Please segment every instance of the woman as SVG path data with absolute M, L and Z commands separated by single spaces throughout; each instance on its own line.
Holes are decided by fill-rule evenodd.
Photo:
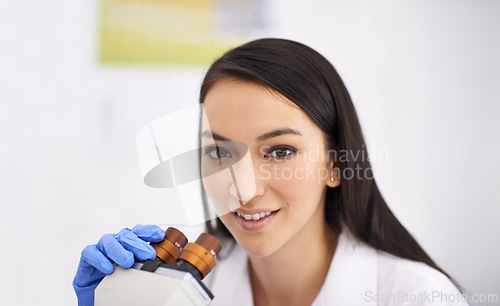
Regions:
M 279 39 L 261 39 L 243 45 L 228 52 L 213 64 L 207 73 L 201 88 L 200 99 L 210 123 L 211 134 L 203 139 L 202 169 L 212 163 L 231 163 L 232 151 L 223 145 L 232 141 L 245 145 L 251 157 L 253 175 L 251 184 L 233 184 L 230 190 L 215 181 L 204 179 L 204 186 L 209 198 L 220 213 L 215 225 L 207 223 L 209 232 L 237 242 L 206 281 L 216 297 L 212 305 L 318 305 L 403 304 L 418 301 L 422 304 L 467 304 L 457 302 L 458 290 L 447 275 L 431 259 L 393 215 L 382 197 L 372 176 L 366 147 L 356 113 L 345 86 L 331 64 L 317 52 L 297 42 Z M 161 239 L 161 229 L 138 226 L 131 230 L 122 230 L 117 236 L 104 236 L 99 243 L 84 250 L 74 284 L 78 296 L 90 296 L 102 277 L 112 271 L 112 265 L 105 257 L 111 249 L 122 250 L 110 258 L 120 265 L 130 266 L 135 258 L 144 259 L 154 257 L 154 252 L 146 242 Z M 238 200 L 240 205 L 227 207 L 227 193 Z M 440 296 L 430 297 L 428 292 L 440 292 Z M 127 238 L 140 247 L 130 247 Z

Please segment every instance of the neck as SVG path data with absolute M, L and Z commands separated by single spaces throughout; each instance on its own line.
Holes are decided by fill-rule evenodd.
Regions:
M 325 221 L 314 224 L 310 228 L 301 230 L 295 237 L 276 252 L 264 258 L 260 257 L 250 256 L 251 278 L 255 305 L 311 305 L 321 289 L 325 279 L 334 254 L 338 238 L 338 233 L 327 226 Z

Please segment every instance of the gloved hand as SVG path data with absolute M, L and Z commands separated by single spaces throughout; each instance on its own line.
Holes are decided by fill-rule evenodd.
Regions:
M 94 305 L 94 291 L 105 275 L 110 274 L 114 271 L 113 262 L 122 267 L 129 268 L 133 265 L 136 259 L 141 260 L 154 259 L 156 256 L 156 251 L 147 242 L 158 242 L 164 239 L 165 231 L 155 225 L 142 225 L 138 224 L 131 229 L 126 228 L 121 230 L 118 234 L 104 234 L 96 245 L 89 245 L 83 249 L 76 275 L 73 281 L 73 286 L 78 298 L 78 305 L 83 306 Z

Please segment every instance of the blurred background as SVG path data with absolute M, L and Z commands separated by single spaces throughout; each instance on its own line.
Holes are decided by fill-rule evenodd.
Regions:
M 500 294 L 500 191 L 500 145 L 498 139 L 500 128 L 500 2 L 481 0 L 371 1 L 199 0 L 179 1 L 155 0 L 0 0 L 0 249 L 0 305 L 77 305 L 71 284 L 83 246 L 97 242 L 103 233 L 113 233 L 137 223 L 182 224 L 185 218 L 175 190 L 153 189 L 143 184 L 138 165 L 135 141 L 136 133 L 151 121 L 173 111 L 197 103 L 199 87 L 204 73 L 212 61 L 231 47 L 255 38 L 282 37 L 305 43 L 320 52 L 333 63 L 349 89 L 362 124 L 369 151 L 386 153 L 373 161 L 375 176 L 383 195 L 396 215 L 441 267 L 456 279 L 470 293 Z M 185 227 L 185 231 L 192 240 L 201 227 Z

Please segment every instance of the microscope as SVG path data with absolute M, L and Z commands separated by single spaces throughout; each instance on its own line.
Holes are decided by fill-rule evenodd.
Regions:
M 222 248 L 218 240 L 209 234 L 202 233 L 194 243 L 189 243 L 185 235 L 173 227 L 166 229 L 164 241 L 150 244 L 156 251 L 157 257 L 153 260 L 148 260 L 135 263 L 129 270 L 116 266 L 114 272 L 103 279 L 96 289 L 95 294 L 95 306 L 133 305 L 164 306 L 197 306 L 208 305 L 214 297 L 208 288 L 203 284 L 202 279 L 213 269 L 216 264 L 215 258 Z

